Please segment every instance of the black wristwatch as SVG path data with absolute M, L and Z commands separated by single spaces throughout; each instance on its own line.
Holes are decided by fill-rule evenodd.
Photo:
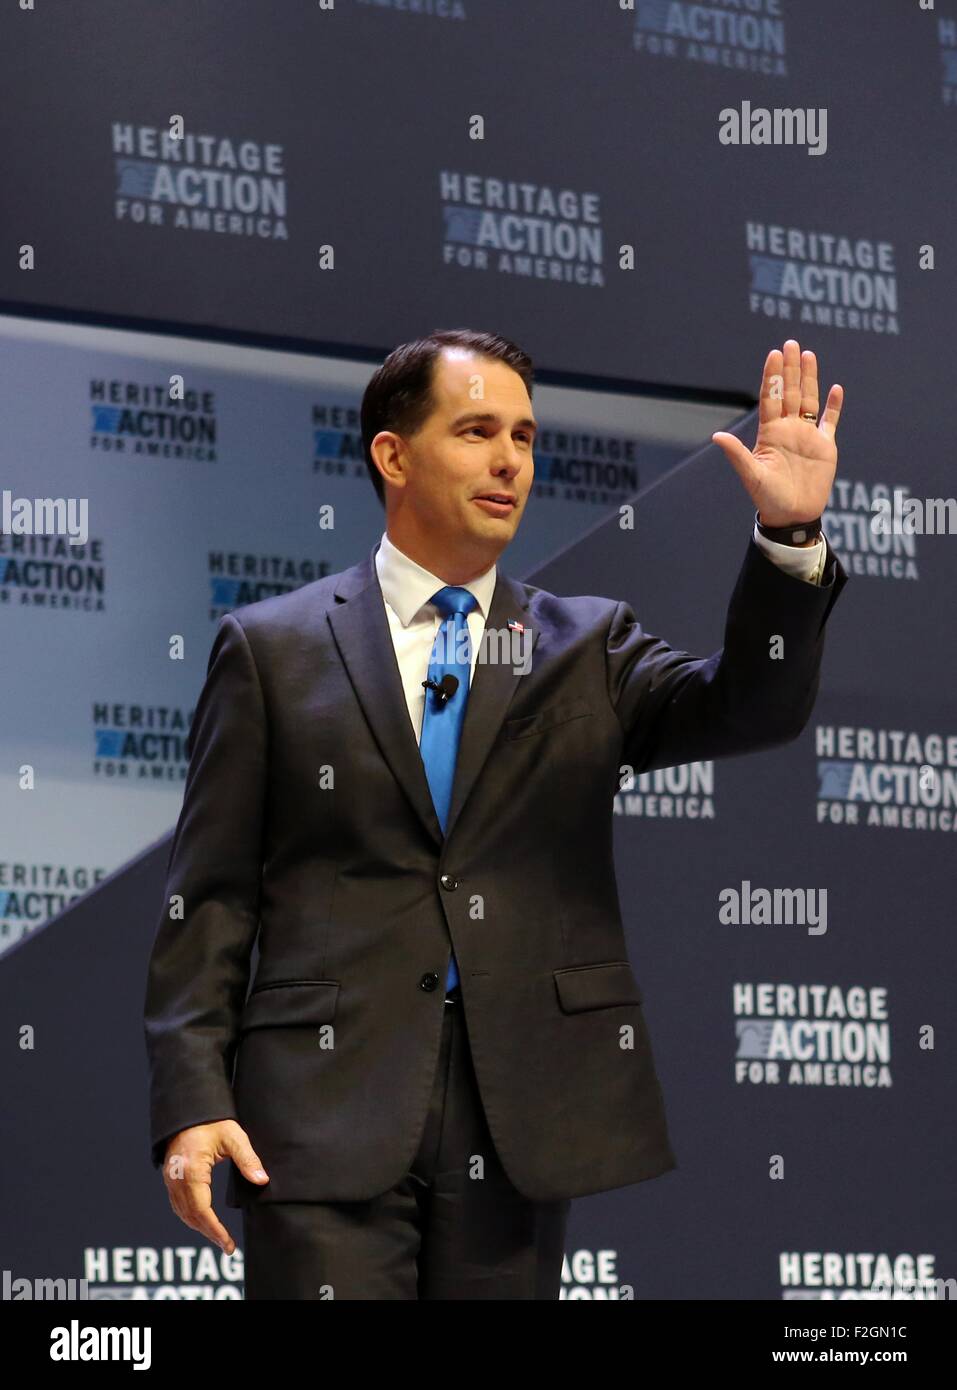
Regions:
M 822 516 L 815 520 L 782 527 L 772 528 L 760 522 L 758 510 L 755 514 L 755 521 L 759 531 L 769 540 L 781 543 L 799 546 L 808 541 L 813 541 L 820 538 L 822 531 Z

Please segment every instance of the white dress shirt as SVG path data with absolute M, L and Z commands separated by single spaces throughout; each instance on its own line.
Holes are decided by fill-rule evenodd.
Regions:
M 421 681 L 426 680 L 433 644 L 443 618 L 430 599 L 447 584 L 399 550 L 384 531 L 374 558 L 409 714 L 418 742 L 421 736 L 425 694 Z M 795 547 L 771 541 L 760 534 L 755 523 L 754 540 L 776 564 L 792 575 L 819 584 L 826 554 L 823 539 L 809 547 Z M 496 580 L 496 568 L 495 563 L 479 577 L 461 586 L 476 596 L 477 605 L 467 617 L 471 647 L 470 685 L 472 680 Z
M 446 581 L 429 572 L 398 549 L 383 531 L 375 562 L 410 718 L 418 742 L 421 737 L 425 692 L 421 682 L 426 679 L 433 645 L 443 618 L 429 599 L 447 585 Z M 475 596 L 478 604 L 467 617 L 471 649 L 470 686 L 496 582 L 496 567 L 494 563 L 485 573 L 461 586 Z

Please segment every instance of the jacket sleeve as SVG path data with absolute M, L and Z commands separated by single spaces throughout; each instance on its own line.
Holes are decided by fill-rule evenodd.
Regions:
M 728 607 L 723 649 L 704 659 L 674 648 L 644 631 L 626 602 L 616 605 L 607 637 L 606 654 L 609 697 L 624 731 L 622 762 L 640 772 L 754 751 L 795 739 L 807 723 L 816 698 L 823 647 L 824 624 L 847 576 L 829 543 L 820 585 L 786 574 L 751 539 Z
M 188 1126 L 237 1116 L 230 1083 L 239 1017 L 248 987 L 251 950 L 258 930 L 267 739 L 264 699 L 254 659 L 242 625 L 234 615 L 225 615 L 215 635 L 204 683 L 186 741 L 189 760 L 183 802 L 169 855 L 165 899 L 149 962 L 144 1019 L 150 1078 L 151 1158 L 159 1167 L 169 1137 Z

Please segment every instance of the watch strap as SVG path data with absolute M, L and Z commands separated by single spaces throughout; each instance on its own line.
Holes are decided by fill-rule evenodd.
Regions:
M 756 510 L 755 517 L 756 525 L 763 536 L 772 541 L 784 544 L 800 545 L 806 542 L 819 539 L 822 532 L 822 517 L 809 521 L 782 527 L 770 527 L 760 521 L 759 514 Z

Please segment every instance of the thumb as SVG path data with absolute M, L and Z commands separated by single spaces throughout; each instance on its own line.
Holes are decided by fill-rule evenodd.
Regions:
M 253 1149 L 245 1132 L 240 1129 L 238 1133 L 234 1133 L 224 1136 L 224 1146 L 229 1156 L 240 1170 L 244 1178 L 250 1181 L 261 1184 L 269 1181 L 260 1159 Z
M 735 436 L 726 432 L 715 432 L 711 437 L 712 442 L 721 448 L 748 491 L 757 481 L 757 470 L 752 452 Z

